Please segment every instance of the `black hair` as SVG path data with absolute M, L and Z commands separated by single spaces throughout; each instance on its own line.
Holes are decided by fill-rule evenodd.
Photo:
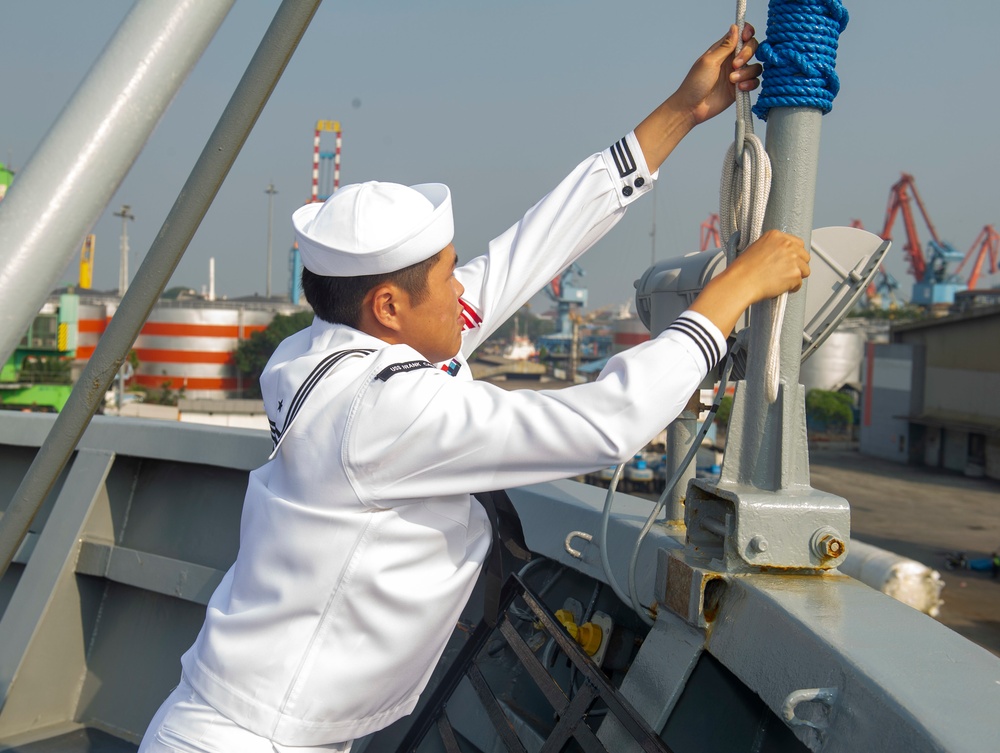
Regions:
M 436 254 L 428 259 L 397 271 L 387 273 L 347 277 L 324 276 L 303 268 L 301 277 L 302 289 L 306 299 L 320 319 L 333 324 L 344 324 L 357 328 L 361 321 L 362 307 L 365 297 L 373 288 L 386 283 L 395 284 L 409 295 L 413 304 L 418 305 L 427 295 L 427 276 L 440 254 Z

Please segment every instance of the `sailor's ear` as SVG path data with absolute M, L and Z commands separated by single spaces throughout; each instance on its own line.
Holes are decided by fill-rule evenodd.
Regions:
M 386 283 L 375 286 L 365 297 L 365 313 L 369 314 L 380 326 L 398 332 L 402 327 L 401 314 L 405 304 L 405 294 L 398 286 L 392 283 Z

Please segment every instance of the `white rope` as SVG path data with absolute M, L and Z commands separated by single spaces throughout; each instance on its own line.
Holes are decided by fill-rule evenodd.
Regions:
M 750 93 L 736 89 L 736 136 L 725 157 L 720 188 L 720 230 L 727 243 L 729 262 L 760 237 L 771 184 L 771 164 L 762 142 L 753 132 L 753 119 L 750 103 Z M 770 315 L 770 332 L 765 374 L 766 393 L 769 404 L 777 399 L 780 364 L 779 338 L 787 299 L 787 293 L 769 301 Z M 736 23 L 738 27 L 737 54 L 742 48 L 746 9 L 746 0 L 737 0 Z

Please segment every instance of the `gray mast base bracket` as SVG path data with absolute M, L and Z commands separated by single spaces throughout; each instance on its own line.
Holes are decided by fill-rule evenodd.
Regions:
M 837 567 L 845 559 L 850 533 L 850 506 L 845 499 L 804 485 L 776 491 L 765 491 L 724 482 L 714 484 L 710 481 L 697 479 L 690 482 L 686 499 L 687 551 L 708 562 L 708 567 L 729 573 L 741 573 L 783 570 L 825 570 Z
M 706 562 L 684 550 L 674 550 L 658 549 L 656 592 L 664 607 L 695 628 L 706 628 L 714 618 L 718 608 L 719 600 L 727 585 L 727 574 L 712 568 Z

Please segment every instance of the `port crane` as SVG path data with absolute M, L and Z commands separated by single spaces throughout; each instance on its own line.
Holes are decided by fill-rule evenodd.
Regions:
M 948 243 L 941 240 L 931 220 L 917 189 L 913 175 L 903 173 L 900 178 L 891 188 L 881 238 L 891 241 L 893 228 L 898 216 L 902 216 L 906 238 L 903 248 L 908 260 L 910 271 L 915 280 L 911 302 L 919 305 L 930 306 L 953 303 L 955 293 L 966 287 L 954 273 L 949 272 L 948 265 L 962 260 L 964 256 Z M 915 203 L 931 237 L 927 245 L 928 252 L 925 256 L 917 231 L 915 214 L 911 202 Z
M 975 290 L 978 283 L 984 260 L 988 257 L 990 262 L 989 273 L 994 275 L 997 271 L 998 254 L 1000 256 L 1000 235 L 993 225 L 986 225 L 980 232 L 956 270 L 956 275 L 960 274 L 966 263 L 975 256 L 975 260 L 972 265 L 967 284 L 968 290 Z
M 588 298 L 588 289 L 574 283 L 575 278 L 581 278 L 586 274 L 580 265 L 575 262 L 557 276 L 544 290 L 548 297 L 557 305 L 557 333 L 567 335 L 572 332 L 572 316 L 577 310 L 586 306 Z
M 712 213 L 706 220 L 702 222 L 700 229 L 700 251 L 705 251 L 711 248 L 721 248 L 722 245 L 719 226 L 720 218 L 717 213 Z M 715 244 L 710 246 L 711 243 Z
M 948 243 L 941 240 L 921 198 L 912 175 L 903 172 L 900 179 L 891 187 L 881 238 L 892 241 L 893 228 L 898 217 L 902 217 L 906 241 L 903 247 L 914 281 L 912 302 L 924 306 L 947 305 L 953 303 L 955 293 L 965 289 L 975 289 L 986 257 L 990 260 L 989 274 L 995 273 L 1000 252 L 1000 235 L 992 225 L 985 226 L 965 255 Z M 873 302 L 883 296 L 894 301 L 899 284 L 882 265 L 876 280 L 867 288 L 867 299 Z M 911 202 L 915 203 L 931 237 L 925 255 L 918 235 L 916 217 Z M 967 283 L 963 283 L 959 275 L 974 257 Z M 864 228 L 859 220 L 852 220 L 852 227 Z M 949 270 L 949 264 L 960 262 L 953 272 Z

